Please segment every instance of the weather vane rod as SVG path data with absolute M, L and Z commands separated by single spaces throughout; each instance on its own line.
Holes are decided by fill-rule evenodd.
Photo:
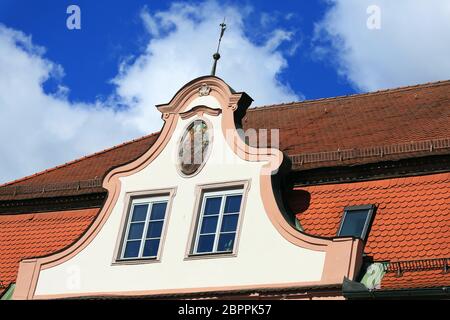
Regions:
M 211 73 L 212 76 L 215 76 L 216 72 L 217 63 L 220 58 L 220 53 L 219 53 L 221 41 L 223 36 L 226 29 L 225 18 L 224 18 L 223 22 L 220 24 L 221 30 L 216 53 L 213 54 L 213 57 L 214 61 Z

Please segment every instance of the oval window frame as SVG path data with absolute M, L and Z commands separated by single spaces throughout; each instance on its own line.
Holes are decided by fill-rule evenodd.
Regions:
M 210 156 L 214 137 L 213 130 L 213 126 L 209 120 L 202 116 L 197 116 L 196 118 L 188 122 L 183 128 L 181 136 L 178 140 L 176 151 L 177 163 L 176 168 L 177 166 L 177 171 L 179 175 L 185 178 L 191 178 L 195 176 L 200 173 L 208 160 Z M 197 121 L 202 121 L 205 123 L 209 137 L 209 143 L 205 155 L 203 156 L 203 160 L 199 167 L 192 173 L 188 174 L 184 173 L 181 167 L 181 160 L 179 156 L 180 149 L 183 141 L 188 133 L 188 129 L 189 131 L 191 126 Z

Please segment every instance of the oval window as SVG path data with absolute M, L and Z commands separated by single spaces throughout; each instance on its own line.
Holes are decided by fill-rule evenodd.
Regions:
M 205 161 L 210 142 L 210 138 L 207 124 L 202 120 L 194 120 L 186 129 L 179 144 L 178 157 L 178 165 L 180 170 L 184 175 L 188 176 L 192 175 L 198 171 Z

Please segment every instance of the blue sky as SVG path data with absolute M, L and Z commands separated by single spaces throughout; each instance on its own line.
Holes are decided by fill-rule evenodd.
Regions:
M 255 106 L 344 95 L 448 79 L 450 75 L 450 2 L 446 0 L 295 0 L 273 1 L 165 1 L 147 0 L 121 1 L 91 0 L 0 0 L 0 142 L 2 149 L 0 163 L 0 184 L 158 130 L 163 124 L 153 105 L 167 102 L 182 85 L 193 78 L 209 73 L 222 19 L 226 15 L 228 27 L 225 35 L 217 74 L 237 90 L 243 90 L 253 97 Z M 81 30 L 70 30 L 66 27 L 67 7 L 73 3 L 81 9 Z
M 52 0 L 27 1 L 23 0 L 2 0 L 0 7 L 0 21 L 10 27 L 32 35 L 33 42 L 47 48 L 46 57 L 64 67 L 65 73 L 63 84 L 71 88 L 69 96 L 70 100 L 93 101 L 98 97 L 106 97 L 115 89 L 109 81 L 118 73 L 118 63 L 126 56 L 142 52 L 148 38 L 140 17 L 141 10 L 146 5 L 150 11 L 169 10 L 170 1 L 147 1 L 143 0 L 131 1 L 83 0 L 74 1 Z M 314 59 L 311 48 L 314 26 L 324 15 L 329 5 L 324 1 L 224 1 L 223 3 L 242 7 L 251 6 L 254 10 L 249 20 L 245 22 L 245 30 L 247 37 L 256 43 L 263 41 L 268 28 L 276 27 L 294 31 L 297 39 L 300 43 L 295 53 L 287 57 L 289 67 L 279 74 L 281 81 L 289 83 L 294 91 L 301 93 L 308 99 L 350 94 L 357 92 L 348 82 L 340 78 L 332 65 Z M 74 31 L 66 29 L 66 8 L 71 4 L 76 4 L 80 7 L 82 15 L 82 29 Z M 260 21 L 263 15 L 268 15 L 274 20 L 265 28 Z M 54 83 L 48 81 L 44 88 L 49 91 L 54 90 Z M 206 59 L 204 72 L 209 73 L 211 61 Z M 208 39 L 215 46 L 216 38 Z M 189 1 L 194 4 L 203 1 Z M 292 14 L 290 19 L 282 18 Z M 90 74 L 87 82 L 86 74 Z M 228 59 L 224 54 L 223 59 Z

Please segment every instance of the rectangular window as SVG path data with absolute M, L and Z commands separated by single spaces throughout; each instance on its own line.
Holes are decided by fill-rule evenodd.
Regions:
M 374 205 L 365 205 L 363 206 L 346 207 L 344 210 L 344 213 L 339 230 L 338 236 L 351 236 L 365 240 L 366 235 L 371 221 L 371 219 L 374 209 Z
M 147 259 L 157 258 L 161 239 L 164 228 L 165 221 L 168 202 L 168 197 L 153 197 L 147 198 L 133 199 L 132 201 L 121 251 L 120 259 L 124 260 Z
M 192 252 L 194 254 L 232 253 L 234 248 L 242 204 L 243 189 L 233 190 L 213 192 L 208 192 L 203 194 L 201 209 L 197 227 L 194 246 Z

